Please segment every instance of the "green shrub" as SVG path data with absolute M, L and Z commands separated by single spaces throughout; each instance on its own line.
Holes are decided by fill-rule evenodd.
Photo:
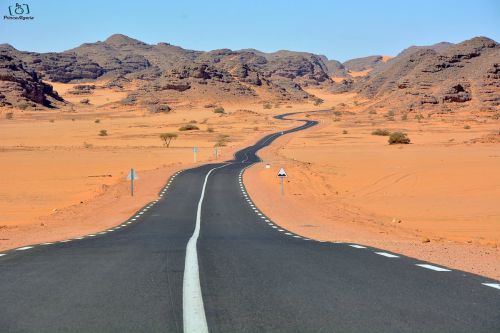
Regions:
M 377 129 L 371 132 L 372 135 L 383 136 L 389 136 L 391 134 L 389 130 L 385 129 Z
M 99 136 L 106 136 L 108 135 L 107 130 L 103 129 L 101 131 L 100 129 Z
M 179 128 L 179 131 L 184 131 L 199 130 L 199 127 L 193 124 L 187 124 Z
M 389 144 L 408 144 L 411 142 L 409 138 L 408 139 L 407 134 L 400 132 L 394 132 L 390 134 L 389 141 L 388 139 Z
M 220 107 L 218 107 L 214 109 L 213 112 L 219 114 L 225 114 L 225 112 L 224 108 Z

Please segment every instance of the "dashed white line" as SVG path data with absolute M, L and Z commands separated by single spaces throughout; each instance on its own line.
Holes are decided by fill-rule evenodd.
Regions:
M 377 254 L 385 257 L 392 258 L 399 258 L 399 256 L 395 255 L 385 252 L 374 252 Z
M 22 251 L 26 250 L 31 249 L 34 247 L 32 246 L 26 246 L 24 247 L 17 248 L 14 250 L 18 251 Z
M 1 253 L 0 252 L 0 257 L 3 256 L 5 256 L 5 254 Z
M 64 240 L 60 241 L 60 243 L 66 243 L 72 241 L 70 240 Z
M 416 264 L 416 266 L 419 266 L 428 269 L 441 272 L 450 271 L 452 271 L 451 270 L 436 266 L 428 264 Z
M 55 243 L 52 242 L 46 242 L 44 243 L 40 244 L 42 245 L 51 245 Z
M 365 247 L 360 245 L 354 244 L 350 244 L 349 246 L 360 249 L 363 249 L 367 247 Z
M 482 283 L 483 285 L 497 289 L 499 289 L 500 291 L 500 284 L 498 283 Z

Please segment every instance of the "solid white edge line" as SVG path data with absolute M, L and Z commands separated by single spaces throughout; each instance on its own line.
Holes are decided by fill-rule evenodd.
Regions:
M 349 246 L 360 249 L 363 249 L 367 247 L 365 247 L 360 245 L 354 244 L 350 244 Z
M 483 285 L 497 289 L 499 289 L 500 291 L 500 284 L 498 283 L 482 283 L 482 285 Z
M 451 270 L 444 268 L 428 264 L 416 264 L 416 266 L 422 267 L 428 269 L 441 272 L 450 271 L 452 271 Z
M 208 327 L 204 307 L 199 276 L 199 271 L 197 251 L 197 241 L 199 236 L 201 220 L 201 211 L 208 178 L 214 170 L 227 166 L 226 164 L 209 170 L 205 177 L 197 209 L 195 229 L 187 244 L 186 251 L 185 265 L 183 281 L 183 325 L 185 333 L 208 333 Z

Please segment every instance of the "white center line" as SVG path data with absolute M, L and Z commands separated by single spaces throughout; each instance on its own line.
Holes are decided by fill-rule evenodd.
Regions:
M 416 266 L 418 266 L 429 269 L 436 271 L 444 272 L 445 271 L 452 271 L 448 269 L 447 269 L 432 265 L 428 264 L 416 264 Z
M 399 258 L 399 256 L 384 252 L 375 252 L 376 254 L 390 258 Z
M 500 289 L 500 284 L 496 283 L 482 283 L 483 285 L 497 289 Z
M 197 208 L 195 229 L 193 234 L 187 243 L 184 274 L 183 281 L 183 321 L 185 333 L 208 333 L 208 327 L 204 307 L 199 276 L 199 271 L 197 251 L 197 240 L 199 236 L 201 220 L 201 211 L 208 178 L 214 170 L 227 166 L 228 164 L 212 169 L 206 174 Z

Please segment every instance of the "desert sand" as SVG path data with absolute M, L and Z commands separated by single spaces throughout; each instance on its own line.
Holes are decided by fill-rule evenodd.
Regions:
M 386 119 L 383 109 L 377 114 L 362 112 L 371 103 L 352 93 L 333 94 L 317 89 L 307 90 L 325 101 L 322 105 L 279 103 L 248 103 L 229 101 L 223 103 L 226 113 L 221 115 L 202 105 L 180 100 L 169 113 L 152 113 L 143 108 L 133 108 L 118 103 L 134 85 L 120 92 L 103 88 L 105 82 L 96 82 L 101 87 L 88 97 L 89 104 L 78 103 L 83 97 L 69 94 L 74 85 L 57 83 L 53 86 L 70 104 L 60 110 L 26 111 L 17 110 L 11 119 L 0 116 L 1 145 L 0 184 L 0 251 L 30 244 L 66 239 L 104 230 L 122 222 L 145 204 L 157 198 L 157 194 L 170 175 L 178 170 L 201 164 L 229 159 L 236 150 L 253 143 L 265 134 L 296 126 L 297 122 L 276 120 L 271 117 L 279 113 L 314 111 L 294 117 L 320 120 L 320 124 L 312 129 L 283 137 L 260 153 L 265 162 L 271 164 L 270 170 L 257 163 L 245 173 L 245 183 L 256 204 L 277 223 L 294 232 L 315 239 L 366 244 L 440 264 L 500 279 L 500 208 L 497 203 L 500 196 L 500 149 L 498 143 L 498 121 L 486 120 L 467 113 L 437 115 L 419 120 Z M 388 145 L 386 136 L 375 136 L 370 133 L 377 128 L 407 132 L 412 141 L 411 145 Z M 141 177 L 136 183 L 136 195 L 131 198 L 126 174 L 133 166 Z M 280 195 L 276 172 L 282 166 L 288 173 L 284 197 Z M 159 137 L 162 132 L 173 132 L 179 135 L 167 149 Z M 222 135 L 227 136 L 216 160 L 213 149 Z M 197 125 L 198 131 L 178 131 L 185 124 Z M 193 161 L 192 147 L 199 147 L 197 162 Z M 108 135 L 100 136 L 100 130 L 106 130 Z
M 497 202 L 500 197 L 500 154 L 498 121 L 485 121 L 466 114 L 449 116 L 435 115 L 420 122 L 414 119 L 389 121 L 381 115 L 345 112 L 337 116 L 331 111 L 308 115 L 309 119 L 320 120 L 318 127 L 281 138 L 260 153 L 264 163 L 256 164 L 244 174 L 245 185 L 257 206 L 277 223 L 298 234 L 314 239 L 365 244 L 500 280 L 500 207 Z M 377 128 L 407 132 L 413 143 L 409 145 L 388 145 L 386 136 L 375 136 L 370 133 Z M 347 104 L 350 111 L 361 109 L 350 103 L 361 100 L 354 95 L 329 96 L 315 90 L 325 101 L 325 105 Z M 283 166 L 288 174 L 285 185 L 285 195 L 281 196 L 277 171 Z M 264 167 L 265 162 L 271 164 L 270 170 Z
M 2 138 L 0 149 L 0 171 L 3 176 L 0 182 L 0 251 L 30 244 L 66 239 L 100 231 L 120 223 L 145 204 L 157 198 L 158 191 L 172 174 L 178 170 L 209 162 L 218 162 L 230 159 L 235 151 L 252 143 L 265 134 L 276 131 L 291 125 L 273 119 L 271 115 L 276 110 L 265 110 L 260 103 L 246 108 L 233 103 L 222 116 L 203 106 L 180 106 L 168 113 L 153 114 L 143 109 L 131 109 L 114 102 L 123 98 L 124 93 L 102 88 L 89 96 L 90 104 L 80 104 L 81 96 L 73 96 L 67 93 L 74 85 L 57 83 L 53 85 L 65 99 L 73 103 L 60 110 L 32 111 L 15 111 L 12 119 L 6 119 L 2 114 L 0 118 L 0 131 Z M 136 181 L 135 196 L 131 197 L 126 175 L 131 168 L 137 169 L 140 180 Z M 158 136 L 164 132 L 173 132 L 179 135 L 167 148 Z M 199 126 L 199 131 L 178 131 L 180 127 L 189 123 Z M 218 147 L 216 159 L 214 148 L 222 135 L 227 136 L 222 147 Z M 193 147 L 198 147 L 197 163 L 194 162 Z M 106 136 L 98 135 L 104 128 L 107 132 Z

